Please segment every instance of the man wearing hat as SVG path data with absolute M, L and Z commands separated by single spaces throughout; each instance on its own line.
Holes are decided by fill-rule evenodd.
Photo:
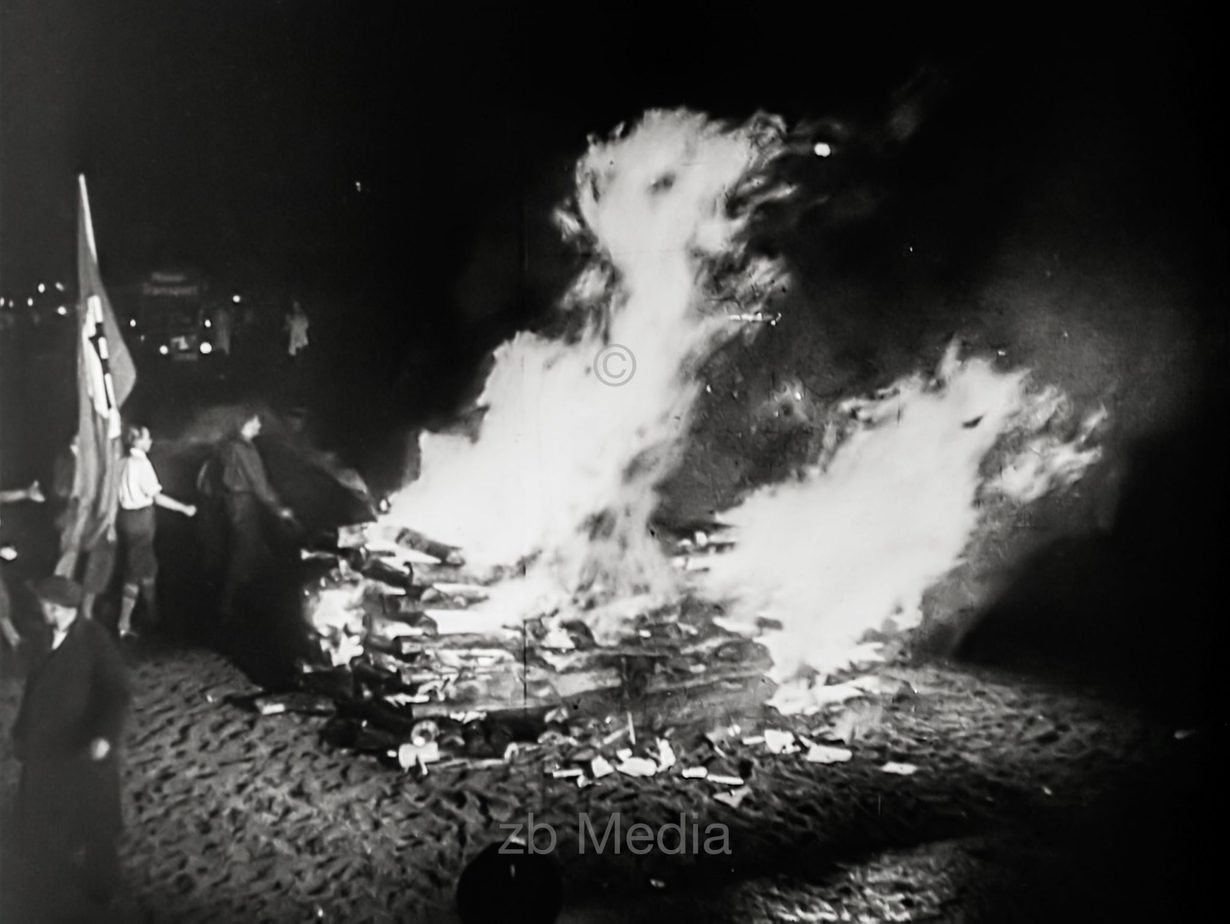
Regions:
M 40 601 L 43 617 L 51 632 L 50 647 L 29 673 L 13 733 L 16 755 L 23 763 L 16 808 L 16 819 L 25 853 L 56 890 L 73 886 L 65 877 L 75 878 L 91 898 L 106 900 L 113 894 L 118 873 L 117 840 L 122 824 L 118 751 L 130 701 L 125 664 L 105 629 L 94 620 L 78 618 L 83 592 L 79 584 L 61 575 L 36 581 L 33 588 Z

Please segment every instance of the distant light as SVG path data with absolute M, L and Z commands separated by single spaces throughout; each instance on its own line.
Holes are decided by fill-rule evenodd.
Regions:
M 135 328 L 137 324 L 136 319 L 130 319 L 129 322 L 129 326 L 133 328 Z
M 819 157 L 829 157 L 832 153 L 832 149 L 831 145 L 825 142 L 819 142 L 814 145 L 813 150 L 814 154 Z
M 212 323 L 211 319 L 204 319 L 203 326 L 207 328 L 212 328 Z
M 209 355 L 212 351 L 212 345 L 209 341 L 205 341 L 200 343 L 199 348 L 200 353 L 204 355 Z
M 27 304 L 30 308 L 34 306 L 34 298 L 30 297 L 27 300 Z
M 164 356 L 169 354 L 169 350 L 168 345 L 164 344 L 159 346 L 159 353 Z
M 45 283 L 40 282 L 37 288 L 39 293 L 42 294 L 46 292 L 46 287 Z
M 62 305 L 57 308 L 57 315 L 63 316 L 67 315 L 67 308 Z
M 355 190 L 358 192 L 362 192 L 363 188 L 362 182 L 357 179 L 354 183 Z
M 232 302 L 237 304 L 241 302 L 241 296 L 238 294 L 234 294 L 232 297 Z
M 65 292 L 65 287 L 61 282 L 57 281 L 55 284 L 56 289 L 61 292 Z

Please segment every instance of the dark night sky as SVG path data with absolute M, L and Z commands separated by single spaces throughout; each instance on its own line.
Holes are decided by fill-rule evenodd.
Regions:
M 699 19 L 606 10 L 556 21 L 519 9 L 495 13 L 459 7 L 422 13 L 409 4 L 284 1 L 4 0 L 0 65 L 0 288 L 9 295 L 73 272 L 74 173 L 89 175 L 104 276 L 117 285 L 168 263 L 196 265 L 227 285 L 265 287 L 347 306 L 356 327 L 377 328 L 392 352 L 423 331 L 448 354 L 496 335 L 528 310 L 518 299 L 475 310 L 474 290 L 517 288 L 518 279 L 473 280 L 493 251 L 516 252 L 519 230 L 542 223 L 568 164 L 590 132 L 603 132 L 652 105 L 685 104 L 742 117 L 761 107 L 795 118 L 840 114 L 873 120 L 883 116 L 889 94 L 925 62 L 939 64 L 951 75 L 951 91 L 892 171 L 895 223 L 850 239 L 871 252 L 906 226 L 949 236 L 968 262 L 1019 212 L 1039 176 L 1066 171 L 1091 190 L 1100 223 L 1157 223 L 1172 246 L 1199 263 L 1220 246 L 1212 138 L 1214 79 L 1208 23 L 1130 13 L 1093 25 L 1033 11 L 1022 21 L 952 24 L 889 15 L 797 18 L 795 12 L 759 5 L 742 20 L 707 12 Z

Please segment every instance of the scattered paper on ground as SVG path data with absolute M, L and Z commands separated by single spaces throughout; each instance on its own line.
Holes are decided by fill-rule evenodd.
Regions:
M 820 744 L 814 744 L 807 753 L 806 758 L 808 762 L 826 764 L 839 763 L 849 761 L 854 754 L 848 749 Z
M 888 761 L 880 769 L 884 772 L 900 775 L 912 775 L 919 769 L 913 764 Z
M 718 802 L 725 804 L 736 809 L 739 805 L 751 792 L 750 787 L 742 786 L 742 787 L 726 792 L 715 794 L 713 798 Z
M 763 736 L 764 744 L 769 752 L 775 754 L 782 754 L 793 753 L 797 748 L 794 734 L 788 730 L 766 729 Z
M 654 776 L 658 770 L 658 765 L 651 759 L 640 757 L 628 757 L 620 761 L 616 768 L 621 773 L 629 776 L 642 777 Z

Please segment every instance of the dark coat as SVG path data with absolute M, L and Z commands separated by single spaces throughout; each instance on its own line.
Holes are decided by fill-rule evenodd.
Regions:
M 251 583 L 267 567 L 272 555 L 268 532 L 268 521 L 271 514 L 276 515 L 282 508 L 281 500 L 269 481 L 264 463 L 258 449 L 250 440 L 235 438 L 222 445 L 219 455 L 220 468 L 219 481 L 229 528 L 229 555 L 224 583 L 222 609 L 229 614 L 237 594 Z
M 77 617 L 58 649 L 48 650 L 29 675 L 13 733 L 16 754 L 23 764 L 17 807 L 19 823 L 29 835 L 57 840 L 69 846 L 117 834 L 122 825 L 118 753 L 131 698 L 123 659 L 103 627 L 86 618 Z M 111 753 L 102 761 L 93 761 L 88 757 L 89 744 L 100 737 L 111 743 Z
M 269 481 L 263 459 L 255 445 L 251 441 L 241 438 L 235 438 L 225 443 L 220 450 L 221 471 L 220 476 L 221 486 L 228 497 L 247 495 L 275 513 L 282 507 L 281 501 Z

